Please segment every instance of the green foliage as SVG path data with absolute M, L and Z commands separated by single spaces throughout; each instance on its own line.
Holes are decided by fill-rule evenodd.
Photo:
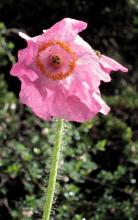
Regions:
M 0 58 L 1 56 L 0 66 L 6 66 L 8 63 L 8 59 L 12 62 L 12 64 L 15 60 L 14 56 L 12 54 L 12 50 L 13 52 L 14 45 L 11 41 L 7 41 L 7 39 L 5 37 L 6 33 L 7 35 L 7 30 L 5 24 L 1 22 L 0 23 Z M 6 59 L 7 57 L 9 58 L 7 59 Z

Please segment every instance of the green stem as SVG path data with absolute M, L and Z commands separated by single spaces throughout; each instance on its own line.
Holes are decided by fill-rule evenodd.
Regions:
M 49 220 L 50 218 L 50 217 L 52 206 L 54 195 L 56 183 L 56 181 L 58 169 L 60 155 L 61 141 L 62 143 L 63 127 L 64 121 L 61 119 L 57 119 L 56 123 L 55 134 L 56 132 L 54 148 L 53 150 L 52 161 L 50 175 L 49 179 L 48 186 L 46 194 L 46 199 L 43 211 L 43 215 L 42 220 Z

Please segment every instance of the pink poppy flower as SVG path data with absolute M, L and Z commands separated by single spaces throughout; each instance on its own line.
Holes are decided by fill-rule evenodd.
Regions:
M 84 122 L 94 117 L 99 112 L 107 115 L 110 109 L 102 99 L 99 88 L 101 80 L 108 82 L 111 80 L 109 73 L 113 70 L 114 71 L 120 70 L 127 73 L 127 69 L 112 59 L 98 53 L 93 50 L 90 45 L 81 38 L 78 33 L 87 28 L 87 24 L 85 22 L 67 18 L 65 18 L 53 26 L 49 29 L 44 31 L 41 35 L 32 38 L 20 32 L 20 36 L 27 40 L 27 47 L 19 51 L 18 56 L 18 62 L 14 64 L 11 70 L 11 75 L 16 76 L 21 80 L 21 85 L 20 98 L 21 102 L 29 106 L 36 115 L 45 120 L 49 120 L 54 117 L 57 118 L 62 118 L 71 121 Z

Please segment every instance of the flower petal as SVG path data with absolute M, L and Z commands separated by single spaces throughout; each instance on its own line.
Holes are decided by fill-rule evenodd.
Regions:
M 108 73 L 111 71 L 118 71 L 119 70 L 123 72 L 128 72 L 128 69 L 124 67 L 120 64 L 114 60 L 104 55 L 103 54 L 99 60 L 99 62 L 101 65 L 102 66 L 106 69 Z
M 29 67 L 28 67 L 21 63 L 15 63 L 17 64 L 13 64 L 11 71 L 10 70 L 11 75 L 19 77 L 21 81 L 24 77 L 25 77 L 31 80 L 31 81 L 35 81 L 38 77 L 38 75 Z
M 31 37 L 30 37 L 26 34 L 22 32 L 19 32 L 19 36 L 27 41 L 31 39 Z
M 100 112 L 105 115 L 107 115 L 109 113 L 110 109 L 110 107 L 105 103 L 101 97 L 100 91 L 98 88 L 94 93 L 93 95 L 96 100 L 98 101 L 101 106 Z
M 34 59 L 36 55 L 37 51 L 37 45 L 31 40 L 30 39 L 27 43 L 27 47 L 25 49 L 19 50 L 18 55 L 18 61 L 27 65 L 29 65 L 34 62 Z
M 21 86 L 21 90 L 19 96 L 20 94 L 20 101 L 24 104 L 25 104 L 30 107 L 35 114 L 42 118 L 46 120 L 50 120 L 51 118 L 49 114 L 48 113 L 48 109 L 45 103 L 47 103 L 46 101 L 47 97 L 47 93 L 45 89 L 44 88 L 40 88 L 39 84 L 36 81 L 35 83 L 28 80 L 23 80 Z
M 75 39 L 71 44 L 71 46 L 79 58 L 80 57 L 81 57 L 85 55 L 94 56 L 95 54 L 95 53 L 91 46 L 78 35 L 77 35 Z
M 76 96 L 73 96 L 73 95 L 66 98 L 62 92 L 58 90 L 56 93 L 54 91 L 52 94 L 49 98 L 48 104 L 49 106 L 49 112 L 53 117 L 60 118 L 71 121 L 84 122 L 92 118 L 98 113 L 101 106 L 100 106 L 98 102 L 93 99 L 90 101 L 93 103 L 93 107 L 90 109 L 86 103 L 82 100 Z
M 58 22 L 49 29 L 44 32 L 44 34 L 47 40 L 48 39 L 59 40 L 70 41 L 74 40 L 77 34 L 83 30 L 87 28 L 87 23 L 86 23 L 82 21 L 77 20 L 68 18 L 65 18 Z
M 111 78 L 108 73 L 107 75 L 107 70 L 104 70 L 104 68 L 102 68 L 99 62 L 99 56 L 98 58 L 95 52 L 88 43 L 85 42 L 81 37 L 77 36 L 75 40 L 71 45 L 73 49 L 77 55 L 78 59 L 77 66 L 79 66 L 80 70 L 79 72 L 83 73 L 85 71 L 89 72 L 88 74 L 90 75 L 89 80 L 92 79 L 90 82 L 90 84 L 94 82 L 94 84 L 95 84 L 95 80 L 98 82 L 99 79 L 105 82 L 107 82 L 111 81 Z M 95 79 L 93 82 L 93 78 L 95 78 Z M 78 69 L 78 67 L 76 68 Z M 78 70 L 76 71 L 78 72 Z M 97 81 L 96 79 L 97 77 Z
M 93 104 L 93 109 L 91 109 L 77 97 L 75 96 L 70 96 L 72 97 L 68 97 L 67 102 L 71 111 L 70 118 L 71 121 L 84 122 L 85 122 L 93 118 L 99 111 L 99 105 L 93 98 L 91 101 Z

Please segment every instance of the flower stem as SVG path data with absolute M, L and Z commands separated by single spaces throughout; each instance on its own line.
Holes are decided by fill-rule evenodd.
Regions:
M 49 220 L 50 218 L 50 217 L 52 206 L 54 195 L 56 183 L 57 173 L 58 173 L 58 169 L 60 154 L 61 145 L 63 133 L 63 127 L 64 121 L 61 119 L 57 119 L 56 124 L 55 133 L 55 142 L 53 151 L 52 160 L 50 175 L 49 179 L 48 186 L 46 194 L 46 199 L 43 211 L 43 215 L 42 220 Z

